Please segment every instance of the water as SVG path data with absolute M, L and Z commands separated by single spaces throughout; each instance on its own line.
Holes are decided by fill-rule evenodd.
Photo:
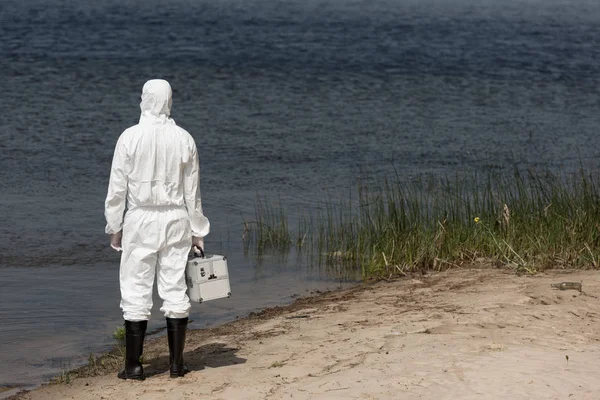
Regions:
M 174 89 L 173 118 L 194 135 L 201 153 L 201 184 L 206 212 L 214 228 L 206 243 L 209 251 L 229 255 L 235 297 L 193 309 L 196 326 L 228 320 L 257 308 L 291 301 L 291 295 L 340 284 L 306 268 L 306 263 L 266 258 L 261 264 L 242 253 L 242 218 L 251 218 L 256 193 L 281 198 L 292 213 L 313 206 L 325 197 L 347 194 L 359 175 L 384 176 L 397 173 L 406 178 L 419 173 L 450 174 L 462 171 L 509 170 L 515 166 L 570 171 L 582 166 L 596 170 L 600 66 L 600 2 L 589 0 L 282 0 L 171 0 L 99 0 L 92 3 L 73 0 L 3 0 L 0 4 L 0 216 L 0 276 L 2 299 L 0 310 L 0 383 L 35 384 L 87 358 L 87 352 L 104 350 L 121 318 L 118 308 L 117 256 L 107 247 L 102 213 L 111 156 L 118 135 L 139 117 L 139 95 L 144 81 L 151 78 L 168 78 Z M 152 326 L 163 323 L 156 306 Z

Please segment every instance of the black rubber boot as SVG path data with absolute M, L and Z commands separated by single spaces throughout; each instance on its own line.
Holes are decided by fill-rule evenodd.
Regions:
M 123 379 L 144 380 L 145 378 L 142 364 L 140 362 L 140 358 L 143 352 L 143 346 L 147 325 L 147 321 L 139 321 L 135 322 L 131 321 L 125 321 L 126 335 L 125 341 L 126 347 L 125 367 L 122 371 L 118 373 L 118 378 Z
M 189 370 L 185 367 L 183 359 L 183 354 L 185 343 L 186 332 L 188 321 L 188 317 L 176 319 L 172 318 L 166 318 L 167 323 L 168 339 L 170 358 L 169 356 L 170 368 L 170 376 L 174 378 L 184 376 Z

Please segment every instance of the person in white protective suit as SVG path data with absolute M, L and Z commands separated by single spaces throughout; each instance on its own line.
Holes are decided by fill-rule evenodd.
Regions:
M 171 377 L 182 376 L 188 371 L 183 362 L 183 352 L 190 305 L 186 292 L 185 271 L 189 252 L 192 246 L 204 249 L 203 239 L 209 232 L 209 222 L 203 214 L 199 185 L 199 163 L 196 145 L 192 136 L 170 118 L 173 91 L 166 80 L 150 80 L 144 85 L 141 100 L 141 116 L 138 124 L 124 131 L 116 144 L 105 205 L 106 233 L 110 235 L 111 247 L 122 251 L 120 271 L 121 308 L 125 319 L 126 335 L 126 367 L 118 374 L 118 378 L 141 380 L 145 378 L 140 360 L 148 320 L 151 314 L 153 285 L 156 273 L 159 294 L 163 302 L 161 309 L 167 321 Z

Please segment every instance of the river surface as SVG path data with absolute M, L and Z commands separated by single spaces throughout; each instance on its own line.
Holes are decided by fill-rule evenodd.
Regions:
M 108 248 L 104 231 L 103 206 L 113 148 L 120 133 L 139 119 L 139 97 L 143 83 L 150 78 L 167 78 L 174 89 L 173 118 L 196 138 L 200 153 L 202 198 L 213 229 L 206 242 L 208 252 L 228 255 L 234 297 L 193 307 L 194 328 L 224 322 L 262 307 L 290 302 L 293 296 L 348 284 L 309 268 L 307 262 L 273 256 L 260 259 L 243 253 L 243 219 L 252 219 L 256 194 L 282 200 L 292 216 L 317 205 L 321 200 L 347 193 L 364 173 L 378 178 L 398 173 L 403 179 L 423 173 L 444 175 L 464 171 L 509 171 L 514 167 L 571 171 L 581 167 L 597 170 L 600 120 L 600 2 L 593 0 L 323 0 L 95 0 L 1 0 L 0 5 L 0 286 L 0 385 L 30 386 L 86 361 L 89 354 L 104 351 L 112 344 L 111 332 L 123 322 L 118 307 L 118 255 Z M 164 326 L 156 299 L 151 328 Z

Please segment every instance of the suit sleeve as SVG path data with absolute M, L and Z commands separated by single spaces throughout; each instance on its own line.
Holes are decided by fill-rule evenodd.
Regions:
M 210 223 L 203 213 L 199 181 L 199 160 L 196 146 L 194 142 L 190 156 L 190 159 L 184 170 L 184 194 L 186 206 L 191 223 L 192 235 L 201 238 L 207 236 L 210 230 Z
M 122 230 L 124 214 L 126 206 L 127 190 L 128 185 L 127 166 L 128 160 L 127 155 L 127 151 L 124 144 L 123 135 L 118 140 L 114 153 L 111 170 L 107 196 L 105 202 L 105 216 L 107 224 L 105 230 L 106 234 L 112 234 L 117 233 Z

